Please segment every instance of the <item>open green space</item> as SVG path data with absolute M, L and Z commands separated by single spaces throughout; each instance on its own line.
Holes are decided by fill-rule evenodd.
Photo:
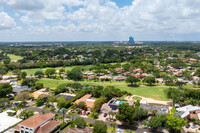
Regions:
M 100 85 L 105 87 L 108 86 L 115 86 L 115 87 L 125 91 L 127 91 L 135 95 L 137 95 L 151 98 L 159 100 L 168 100 L 165 95 L 163 90 L 167 87 L 163 86 L 148 86 L 142 85 L 139 87 L 130 87 L 124 82 L 112 82 L 114 83 L 106 82 L 97 82 L 83 81 L 78 82 L 84 85 Z M 41 79 L 37 82 L 40 82 L 44 84 L 44 87 L 53 88 L 53 89 L 57 87 L 59 85 L 63 83 L 70 83 L 75 81 L 69 80 L 64 80 L 48 79 L 44 78 L 42 79 Z
M 37 71 L 44 71 L 49 68 L 38 68 L 36 69 L 25 69 L 21 70 L 24 71 L 28 74 L 26 75 L 35 75 L 33 74 Z M 75 67 L 77 66 L 70 66 L 68 67 L 57 67 L 54 69 L 58 70 L 62 68 L 65 68 L 65 71 L 69 71 Z M 86 70 L 90 70 L 88 69 L 93 65 L 87 65 L 83 66 L 80 66 Z
M 8 56 L 12 59 L 10 60 L 16 62 L 18 60 L 23 59 L 23 57 L 12 54 L 7 54 L 7 56 Z

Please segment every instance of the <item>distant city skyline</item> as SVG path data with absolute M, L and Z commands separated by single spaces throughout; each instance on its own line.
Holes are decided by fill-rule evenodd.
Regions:
M 0 0 L 0 42 L 5 41 L 9 42 L 14 41 L 128 41 L 130 35 L 134 37 L 136 41 L 200 41 L 200 24 L 199 26 L 200 18 L 200 1 L 198 0 L 143 0 Z

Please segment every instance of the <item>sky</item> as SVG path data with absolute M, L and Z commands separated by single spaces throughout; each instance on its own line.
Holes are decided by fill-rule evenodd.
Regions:
M 68 41 L 128 41 L 129 36 L 133 36 L 136 41 L 200 41 L 200 0 L 0 0 L 0 41 Z

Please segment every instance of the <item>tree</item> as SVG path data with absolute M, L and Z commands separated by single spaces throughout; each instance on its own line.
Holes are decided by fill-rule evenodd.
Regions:
M 24 120 L 34 115 L 34 111 L 26 109 L 24 110 L 19 114 L 19 118 L 24 119 Z
M 194 77 L 190 74 L 193 72 L 186 70 L 181 73 L 183 78 L 186 80 L 190 80 Z
M 182 128 L 187 124 L 187 121 L 180 117 L 176 117 L 174 116 L 175 110 L 174 106 L 171 110 L 171 113 L 168 114 L 166 118 L 167 118 L 166 123 L 166 127 L 172 132 L 181 132 L 179 131 L 183 129 Z
M 36 83 L 35 88 L 37 90 L 44 88 L 43 87 L 43 83 Z
M 8 83 L 4 83 L 0 84 L 0 98 L 7 97 L 5 96 L 13 92 L 13 90 L 12 86 Z
M 10 101 L 8 98 L 0 98 L 0 111 L 4 109 L 5 107 L 6 109 L 6 105 L 9 105 Z
M 126 82 L 127 83 L 131 83 L 131 86 L 133 86 L 133 82 L 136 87 L 136 83 L 140 81 L 140 79 L 136 77 L 130 75 L 130 76 L 127 77 Z
M 60 111 L 63 115 L 62 120 L 63 118 L 63 122 L 64 124 L 65 113 L 66 115 L 67 109 L 66 108 L 62 108 Z
M 87 123 L 84 118 L 80 117 L 77 117 L 75 120 L 75 124 L 76 124 L 78 128 L 85 128 Z
M 168 99 L 172 99 L 173 104 L 176 102 L 180 102 L 182 99 L 184 95 L 183 91 L 179 89 L 173 88 L 168 88 L 164 90 L 164 92 L 166 96 Z
M 47 96 L 45 95 L 40 95 L 36 100 L 36 106 L 38 107 L 43 105 L 47 100 Z
M 4 59 L 3 62 L 6 66 L 7 65 L 11 62 L 11 59 Z
M 6 74 L 7 73 L 6 70 L 0 69 L 0 76 L 2 76 Z
M 108 114 L 110 118 L 110 116 L 112 116 L 112 120 L 115 115 L 115 113 L 110 111 Z
M 146 118 L 147 118 L 148 111 L 144 109 L 139 107 L 135 107 L 134 109 L 134 113 L 132 119 L 136 121 L 145 119 Z
M 15 96 L 15 100 L 18 101 L 26 101 L 30 99 L 31 97 L 31 96 L 30 92 L 26 91 L 24 91 L 20 93 Z
M 101 107 L 107 100 L 106 98 L 102 96 L 103 97 L 101 97 L 94 102 L 94 105 L 92 109 L 92 112 L 99 112 Z
M 198 68 L 195 73 L 194 75 L 200 77 L 200 68 Z
M 148 76 L 144 78 L 144 81 L 150 85 L 151 87 L 153 83 L 154 85 L 156 82 L 155 77 L 149 76 Z
M 49 68 L 45 70 L 45 73 L 49 79 L 50 75 L 51 76 L 55 74 L 56 71 L 57 70 L 53 68 Z
M 54 102 L 58 101 L 57 100 L 57 97 L 55 96 L 50 96 L 47 98 L 47 102 L 52 104 L 50 105 L 53 106 L 54 106 Z
M 158 111 L 157 110 L 153 110 L 151 111 L 154 116 L 157 115 Z
M 96 120 L 93 126 L 93 132 L 96 133 L 107 133 L 107 125 L 102 121 L 97 120 L 97 122 Z
M 44 77 L 44 72 L 42 71 L 36 71 L 34 75 L 36 75 L 34 76 L 40 79 Z
M 147 125 L 151 127 L 151 129 L 154 129 L 155 130 L 161 127 L 162 126 L 164 126 L 166 122 L 166 115 L 159 115 L 157 116 L 151 117 Z
M 129 122 L 131 124 L 132 124 L 134 119 L 133 120 L 134 115 L 133 117 L 134 113 L 134 107 L 131 106 L 127 103 L 123 103 L 119 105 L 118 106 L 118 113 L 116 115 L 116 119 L 120 120 L 118 121 Z
M 24 79 L 26 79 L 27 73 L 26 72 L 22 72 L 21 74 L 21 78 Z
M 16 108 L 18 110 L 23 109 L 27 104 L 27 102 L 25 101 L 23 101 L 19 103 Z
M 57 104 L 58 102 L 57 106 L 59 109 L 64 108 L 66 105 L 66 101 L 63 97 L 59 97 L 57 100 Z
M 84 104 L 86 103 L 82 101 L 80 102 L 79 102 L 77 106 L 79 106 L 77 107 L 83 110 L 86 110 L 87 108 L 86 104 Z
M 27 79 L 23 79 L 21 85 L 24 85 L 22 86 L 26 85 L 30 87 L 36 86 L 35 85 L 35 84 L 37 81 L 37 79 L 33 78 L 25 78 Z
M 175 83 L 178 87 L 179 86 L 180 89 L 182 89 L 182 86 L 187 84 L 184 82 L 178 81 Z
M 114 133 L 115 133 L 115 128 L 117 124 L 115 123 L 117 122 L 113 122 L 109 125 L 111 125 L 112 128 L 113 126 Z
M 76 67 L 72 69 L 68 74 L 68 76 L 69 78 L 77 81 L 77 80 L 81 80 L 83 78 L 81 68 L 80 67 Z
M 65 68 L 61 68 L 59 71 L 59 73 L 64 73 L 65 72 Z

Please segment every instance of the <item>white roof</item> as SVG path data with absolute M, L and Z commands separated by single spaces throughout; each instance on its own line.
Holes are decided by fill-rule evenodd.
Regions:
M 21 119 L 16 118 L 9 116 L 8 116 L 7 112 L 16 112 L 12 110 L 7 110 L 7 111 L 0 113 L 0 132 L 2 132 L 3 131 L 11 126 L 12 126 L 20 122 L 21 121 L 23 120 Z
M 147 104 L 147 101 L 142 101 L 141 99 L 140 104 Z
M 188 114 L 189 116 L 189 112 L 192 111 L 196 110 L 200 110 L 200 107 L 191 105 L 186 105 L 188 106 L 185 106 L 175 109 L 179 112 L 181 112 L 181 118 L 185 118 Z

